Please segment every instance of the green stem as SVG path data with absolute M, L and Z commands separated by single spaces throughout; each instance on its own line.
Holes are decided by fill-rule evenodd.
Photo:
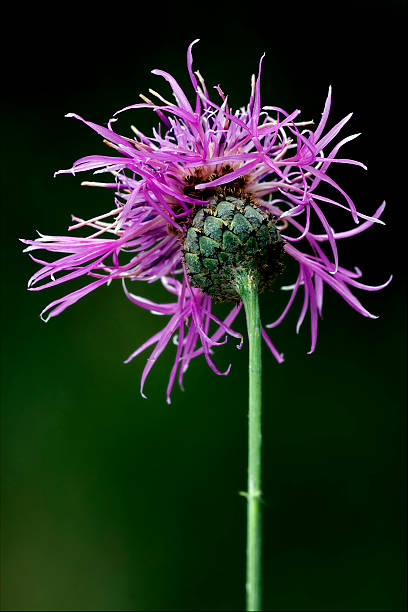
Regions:
M 261 383 L 261 328 L 258 295 L 258 286 L 256 274 L 251 272 L 237 276 L 237 288 L 245 308 L 249 342 L 249 384 L 248 475 L 247 506 L 247 566 L 246 583 L 247 611 L 261 611 L 261 570 L 262 544 L 261 521 L 261 445 L 262 441 L 261 426 L 261 398 L 262 394 Z

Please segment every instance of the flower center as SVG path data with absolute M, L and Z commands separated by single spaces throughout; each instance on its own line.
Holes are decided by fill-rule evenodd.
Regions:
M 186 226 L 186 232 L 182 250 L 187 272 L 192 286 L 196 287 L 216 301 L 241 301 L 236 286 L 237 273 L 243 274 L 257 273 L 259 293 L 271 288 L 272 282 L 283 270 L 282 258 L 284 241 L 270 215 L 255 204 L 251 198 L 217 195 L 210 200 L 208 208 L 199 208 L 192 216 Z

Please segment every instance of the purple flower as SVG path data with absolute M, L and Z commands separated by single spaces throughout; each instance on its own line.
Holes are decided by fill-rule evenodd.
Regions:
M 28 282 L 31 290 L 45 289 L 81 276 L 90 278 L 86 286 L 50 303 L 40 315 L 46 320 L 57 315 L 91 291 L 120 278 L 126 296 L 138 306 L 168 318 L 164 327 L 130 355 L 128 362 L 149 347 L 153 348 L 142 375 L 140 392 L 153 365 L 172 338 L 178 347 L 167 390 L 167 402 L 177 377 L 180 387 L 191 359 L 202 354 L 214 372 L 221 374 L 212 360 L 213 348 L 226 342 L 229 335 L 242 342 L 242 335 L 231 328 L 241 308 L 238 300 L 223 322 L 213 312 L 214 295 L 205 290 L 186 263 L 186 238 L 201 209 L 213 213 L 218 202 L 226 200 L 248 205 L 253 214 L 274 230 L 286 256 L 298 263 L 298 275 L 293 285 L 281 288 L 291 291 L 287 305 L 277 320 L 262 327 L 263 338 L 279 363 L 284 357 L 274 346 L 265 329 L 275 327 L 283 321 L 299 291 L 303 291 L 303 300 L 297 325 L 297 332 L 308 312 L 310 317 L 311 353 L 315 350 L 318 320 L 322 313 L 324 287 L 329 284 L 357 313 L 373 318 L 354 295 L 354 289 L 379 290 L 389 283 L 374 287 L 360 283 L 361 272 L 347 270 L 339 264 L 337 241 L 356 235 L 380 220 L 385 203 L 370 218 L 358 212 L 352 200 L 328 174 L 333 163 L 364 165 L 354 160 L 337 157 L 341 147 L 359 135 L 355 134 L 333 144 L 339 132 L 350 119 L 351 114 L 326 131 L 331 102 L 330 88 L 320 121 L 313 131 L 311 122 L 298 122 L 299 109 L 289 113 L 278 107 L 261 105 L 260 82 L 262 58 L 257 77 L 253 76 L 250 99 L 247 107 L 233 111 L 220 87 L 216 86 L 217 101 L 211 99 L 201 75 L 192 68 L 192 44 L 188 47 L 187 64 L 194 93 L 193 106 L 175 79 L 168 72 L 153 70 L 168 82 L 175 101 L 171 102 L 150 89 L 154 102 L 142 95 L 143 102 L 121 110 L 148 108 L 158 115 L 159 124 L 148 137 L 132 126 L 134 137 L 123 137 L 113 130 L 114 117 L 105 128 L 72 114 L 66 115 L 79 119 L 100 135 L 113 151 L 109 156 L 93 155 L 79 159 L 71 169 L 59 171 L 72 173 L 88 171 L 111 174 L 111 183 L 87 182 L 83 184 L 104 187 L 113 191 L 114 203 L 112 210 L 87 221 L 74 217 L 70 231 L 85 227 L 91 234 L 87 237 L 41 235 L 36 240 L 23 240 L 27 251 L 44 250 L 63 255 L 51 263 L 30 255 L 41 267 Z M 136 281 L 161 282 L 170 295 L 168 303 L 155 303 L 130 291 L 129 284 Z M 325 217 L 332 207 L 347 210 L 354 227 L 347 231 L 336 232 Z M 321 191 L 322 185 L 328 187 L 330 198 Z

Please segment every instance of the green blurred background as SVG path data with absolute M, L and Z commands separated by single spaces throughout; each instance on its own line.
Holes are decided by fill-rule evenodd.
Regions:
M 77 157 L 105 150 L 99 138 L 78 122 L 62 117 L 71 111 L 101 124 L 151 86 L 168 96 L 167 85 L 149 72 L 153 67 L 168 70 L 187 86 L 185 55 L 188 42 L 200 36 L 194 60 L 210 87 L 220 82 L 234 108 L 247 103 L 250 76 L 264 50 L 263 103 L 302 109 L 304 118 L 319 119 L 329 83 L 334 89 L 332 124 L 353 109 L 356 113 L 345 133 L 364 132 L 360 140 L 348 146 L 347 155 L 368 163 L 368 175 L 357 168 L 336 167 L 335 175 L 367 215 L 387 198 L 386 225 L 340 244 L 344 263 L 361 267 L 369 284 L 382 283 L 391 271 L 395 279 L 386 291 L 358 295 L 372 312 L 382 315 L 375 321 L 360 317 L 328 289 L 316 353 L 310 357 L 308 326 L 295 336 L 296 309 L 272 337 L 287 359 L 280 367 L 264 349 L 264 597 L 266 610 L 405 610 L 405 371 L 404 210 L 406 203 L 400 192 L 399 141 L 405 139 L 399 128 L 402 30 L 406 9 L 401 2 L 376 3 L 333 4 L 329 15 L 320 3 L 300 7 L 271 4 L 240 12 L 222 5 L 190 7 L 189 13 L 156 5 L 142 12 L 130 4 L 111 14 L 94 11 L 11 14 L 4 65 L 7 88 L 2 120 L 3 232 L 2 334 L 1 593 L 3 610 L 236 610 L 244 607 L 245 537 L 245 500 L 237 494 L 246 487 L 247 350 L 237 351 L 233 340 L 215 352 L 218 365 L 234 364 L 229 377 L 216 377 L 199 357 L 186 375 L 184 393 L 175 388 L 171 407 L 165 403 L 165 390 L 176 347 L 170 347 L 155 366 L 146 385 L 148 400 L 140 399 L 139 382 L 147 352 L 125 367 L 122 362 L 132 351 L 164 323 L 127 302 L 118 284 L 98 290 L 46 325 L 37 316 L 45 304 L 67 292 L 68 287 L 37 293 L 26 292 L 26 282 L 37 266 L 21 253 L 18 237 L 33 237 L 36 230 L 52 234 L 64 233 L 73 213 L 86 218 L 110 209 L 110 194 L 102 190 L 80 188 L 81 177 L 51 177 L 54 170 L 69 167 Z M 261 311 L 266 322 L 274 319 L 288 297 L 277 291 L 262 297 Z M 149 113 L 121 118 L 119 129 L 126 134 L 129 120 L 148 132 L 155 121 Z M 143 285 L 134 292 L 159 301 L 165 294 L 159 287 Z M 284 283 L 292 283 L 296 271 L 288 264 Z M 242 317 L 235 327 L 245 330 Z

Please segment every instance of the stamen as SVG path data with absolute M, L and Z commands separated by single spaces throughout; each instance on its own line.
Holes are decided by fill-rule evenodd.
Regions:
M 173 103 L 172 103 L 167 100 L 162 96 L 154 90 L 149 88 L 149 92 L 167 105 L 173 106 Z

